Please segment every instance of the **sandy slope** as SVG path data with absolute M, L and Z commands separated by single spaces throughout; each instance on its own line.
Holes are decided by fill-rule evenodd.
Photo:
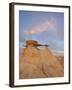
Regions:
M 20 79 L 31 78 L 37 78 L 52 77 L 59 77 L 64 75 L 64 72 L 63 67 L 60 62 L 55 56 L 53 56 L 51 52 L 48 48 L 49 47 L 44 47 L 41 49 L 39 49 L 35 47 L 30 46 L 26 48 L 24 48 L 20 54 L 20 67 L 19 65 L 20 69 L 19 67 L 19 73 Z

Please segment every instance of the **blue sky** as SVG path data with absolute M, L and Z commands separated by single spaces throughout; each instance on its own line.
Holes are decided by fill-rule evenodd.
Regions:
M 22 48 L 25 41 L 26 40 L 30 39 L 35 40 L 37 40 L 39 43 L 44 44 L 48 44 L 50 48 L 52 48 L 54 50 L 59 52 L 60 51 L 64 51 L 64 13 L 52 12 L 48 12 L 32 11 L 19 11 L 19 47 Z

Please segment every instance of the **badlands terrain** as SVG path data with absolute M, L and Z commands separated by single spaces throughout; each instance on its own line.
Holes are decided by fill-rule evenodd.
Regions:
M 64 57 L 62 56 L 54 56 L 48 47 L 49 46 L 42 46 L 42 48 L 39 48 L 34 45 L 29 45 L 26 47 L 21 49 L 19 57 L 19 78 L 21 79 L 25 79 L 40 78 L 55 77 L 63 77 L 64 75 Z

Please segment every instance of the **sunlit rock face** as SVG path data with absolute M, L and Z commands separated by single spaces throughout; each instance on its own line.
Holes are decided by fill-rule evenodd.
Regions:
M 40 78 L 55 77 L 63 77 L 64 75 L 64 69 L 62 65 L 58 59 L 54 56 L 47 46 L 48 45 L 39 46 L 42 48 L 36 47 L 39 45 L 37 41 L 32 40 L 28 40 L 27 42 L 26 40 L 26 47 L 22 49 L 22 52 L 20 53 L 19 68 L 19 78 L 21 79 L 36 78 Z
M 27 48 L 29 46 L 37 46 L 38 44 L 38 42 L 33 40 L 27 40 L 26 43 Z

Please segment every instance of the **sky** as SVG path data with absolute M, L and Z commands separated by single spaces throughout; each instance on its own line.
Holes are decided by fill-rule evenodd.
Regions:
M 39 42 L 41 44 L 45 44 L 49 45 L 49 47 L 53 50 L 59 52 L 60 50 L 60 52 L 64 51 L 64 13 L 58 12 L 51 12 L 35 11 L 23 11 L 25 10 L 21 11 L 23 10 L 19 11 L 19 48 L 23 48 L 24 45 L 26 40 L 35 40 Z

